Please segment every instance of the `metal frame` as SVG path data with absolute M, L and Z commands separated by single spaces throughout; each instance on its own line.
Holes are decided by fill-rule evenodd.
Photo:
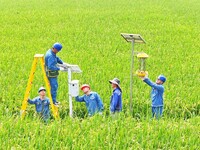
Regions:
M 131 62 L 130 77 L 130 110 L 131 114 L 133 110 L 132 111 L 133 99 L 132 101 L 133 93 L 133 76 L 134 60 L 134 44 L 137 43 L 146 43 L 145 41 L 140 34 L 133 34 L 125 33 L 121 33 L 121 35 L 127 42 L 131 42 L 132 46 L 131 57 Z
M 72 79 L 71 81 L 72 77 L 72 76 L 73 71 L 75 73 L 82 73 L 82 72 L 78 65 L 66 64 L 62 65 L 64 64 L 58 64 L 59 67 L 63 67 L 65 69 L 62 71 L 67 72 L 68 72 L 68 90 L 69 92 L 70 90 L 70 85 L 71 83 Z M 70 117 L 73 117 L 73 110 L 72 99 L 72 95 L 71 97 L 70 92 L 69 93 L 69 109 L 70 109 L 69 113 Z

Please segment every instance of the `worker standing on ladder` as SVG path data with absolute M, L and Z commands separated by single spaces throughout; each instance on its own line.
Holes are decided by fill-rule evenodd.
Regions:
M 57 98 L 57 93 L 58 85 L 57 78 L 59 74 L 60 69 L 62 71 L 65 69 L 61 67 L 59 67 L 57 66 L 58 62 L 59 64 L 63 64 L 63 61 L 58 57 L 56 55 L 60 50 L 61 52 L 62 46 L 60 43 L 55 43 L 52 48 L 47 51 L 45 57 L 45 64 L 46 72 L 48 79 L 50 83 L 51 89 L 51 94 L 53 101 L 54 105 L 58 106 L 60 103 L 57 101 L 56 96 Z

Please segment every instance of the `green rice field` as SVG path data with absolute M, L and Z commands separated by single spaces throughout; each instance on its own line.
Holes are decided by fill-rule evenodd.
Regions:
M 0 61 L 0 149 L 4 150 L 33 149 L 92 149 L 96 150 L 113 149 L 119 150 L 124 149 L 137 150 L 148 149 L 174 149 L 197 150 L 200 146 L 200 44 L 200 0 L 194 0 L 150 0 L 72 0 L 0 0 Z M 85 83 L 90 84 L 92 90 L 98 92 L 104 104 L 104 111 L 102 116 L 96 115 L 88 119 L 84 103 L 77 103 L 73 98 L 73 118 L 69 118 L 68 73 L 61 72 L 58 79 L 59 86 L 57 98 L 61 103 L 59 109 L 60 119 L 56 120 L 52 117 L 49 123 L 45 124 L 35 116 L 35 109 L 34 105 L 28 105 L 24 121 L 20 117 L 20 111 L 26 88 L 33 60 L 35 54 L 44 54 L 56 42 L 62 43 L 63 49 L 57 55 L 65 62 L 78 65 L 83 72 L 79 74 L 73 74 L 72 79 L 79 80 L 80 85 Z M 163 74 L 167 77 L 164 96 L 164 108 L 163 117 L 159 120 L 151 119 L 151 103 L 150 94 L 151 88 L 144 83 L 135 73 L 139 65 L 137 57 L 134 57 L 132 112 L 130 109 L 130 78 L 131 56 L 131 43 L 127 42 L 122 38 L 121 33 L 131 33 L 140 34 L 145 40 L 147 44 L 134 44 L 135 52 L 146 52 L 149 56 L 146 65 L 150 80 L 155 81 L 158 75 Z M 108 81 L 117 76 L 121 82 L 123 101 L 123 112 L 114 120 L 109 113 L 110 97 L 112 93 L 112 88 Z M 40 66 L 38 65 L 30 95 L 31 98 L 37 97 L 37 89 L 45 84 Z M 84 94 L 80 90 L 80 95 Z

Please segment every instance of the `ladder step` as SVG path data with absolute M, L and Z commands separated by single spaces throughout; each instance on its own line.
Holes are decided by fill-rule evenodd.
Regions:
M 44 57 L 44 54 L 35 54 L 34 56 L 35 58 L 39 58 Z

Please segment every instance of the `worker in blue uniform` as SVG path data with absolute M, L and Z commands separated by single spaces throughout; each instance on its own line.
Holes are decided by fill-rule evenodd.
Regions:
M 112 95 L 110 99 L 110 112 L 111 114 L 115 114 L 121 112 L 122 110 L 122 91 L 120 85 L 120 80 L 117 78 L 112 79 L 114 80 L 109 80 L 109 82 L 111 85 L 113 89 L 113 91 Z
M 39 116 L 46 122 L 49 118 L 50 116 L 50 112 L 49 107 L 50 103 L 49 98 L 46 97 L 46 89 L 44 87 L 40 87 L 38 91 L 39 96 L 34 98 L 33 100 L 29 99 L 28 98 L 28 103 L 31 104 L 35 104 L 36 111 Z
M 155 116 L 157 120 L 158 119 L 162 116 L 163 110 L 163 100 L 164 88 L 163 84 L 165 83 L 166 79 L 167 78 L 163 75 L 159 75 L 155 83 L 151 81 L 148 77 L 149 76 L 142 77 L 142 80 L 147 84 L 152 87 L 151 95 L 152 105 L 152 115 L 153 119 Z
M 54 105 L 58 106 L 59 104 L 59 103 L 56 98 L 57 97 L 58 81 L 57 82 L 60 69 L 62 71 L 65 69 L 61 67 L 56 66 L 58 65 L 56 64 L 62 64 L 64 63 L 60 58 L 56 56 L 57 53 L 61 51 L 62 47 L 63 46 L 59 43 L 54 43 L 56 44 L 53 44 L 52 48 L 47 51 L 45 57 L 45 64 L 46 72 L 48 79 L 50 83 L 51 89 L 51 94 L 53 102 Z
M 81 90 L 85 93 L 84 94 L 83 96 L 77 96 L 76 99 L 77 102 L 85 102 L 87 110 L 88 110 L 88 116 L 90 117 L 94 115 L 96 113 L 102 114 L 104 107 L 103 108 L 103 103 L 100 97 L 97 92 L 94 92 L 90 90 L 90 86 L 88 84 L 84 84 L 81 86 Z

